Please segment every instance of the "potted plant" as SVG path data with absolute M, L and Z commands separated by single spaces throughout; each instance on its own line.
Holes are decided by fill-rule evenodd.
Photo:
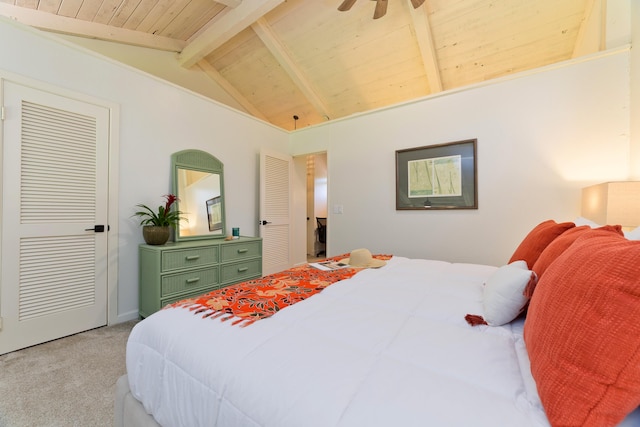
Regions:
M 139 204 L 136 206 L 143 209 L 133 214 L 141 218 L 140 223 L 143 227 L 143 237 L 146 243 L 152 245 L 162 245 L 166 243 L 170 236 L 170 229 L 178 226 L 180 221 L 184 219 L 183 213 L 177 210 L 172 210 L 173 204 L 178 200 L 177 196 L 170 194 L 163 196 L 166 200 L 165 205 L 159 205 L 156 212 L 144 204 Z

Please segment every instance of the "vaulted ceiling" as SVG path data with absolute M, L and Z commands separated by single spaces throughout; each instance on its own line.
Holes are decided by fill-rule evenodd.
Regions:
M 294 129 L 367 111 L 566 60 L 576 56 L 585 34 L 585 25 L 594 10 L 594 0 L 428 0 L 414 10 L 410 0 L 390 0 L 385 17 L 373 20 L 375 1 L 357 0 L 348 12 L 337 11 L 341 0 L 0 0 L 0 14 L 44 30 L 175 52 L 175 61 L 183 67 L 197 67 L 219 85 L 247 112 L 284 129 Z

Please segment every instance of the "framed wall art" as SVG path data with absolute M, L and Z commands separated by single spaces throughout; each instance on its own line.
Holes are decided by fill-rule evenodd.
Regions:
M 221 200 L 221 196 L 217 196 L 206 201 L 207 212 L 209 229 L 211 231 L 221 230 L 222 228 Z
M 460 141 L 400 150 L 396 150 L 396 210 L 460 209 L 478 209 L 477 192 L 476 139 Z

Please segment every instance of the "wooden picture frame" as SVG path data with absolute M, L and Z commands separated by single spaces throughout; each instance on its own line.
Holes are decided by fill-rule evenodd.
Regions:
M 477 186 L 477 165 L 476 161 L 477 139 L 471 139 L 460 141 L 400 150 L 396 150 L 396 210 L 470 209 L 478 209 Z

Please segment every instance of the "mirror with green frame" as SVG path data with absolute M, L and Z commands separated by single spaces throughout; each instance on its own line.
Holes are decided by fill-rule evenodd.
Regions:
M 182 214 L 186 221 L 181 221 L 175 235 L 176 241 L 217 238 L 225 238 L 225 214 L 223 164 L 215 157 L 201 150 L 185 150 L 175 153 L 171 156 L 173 177 L 173 192 L 178 197 L 177 208 Z

